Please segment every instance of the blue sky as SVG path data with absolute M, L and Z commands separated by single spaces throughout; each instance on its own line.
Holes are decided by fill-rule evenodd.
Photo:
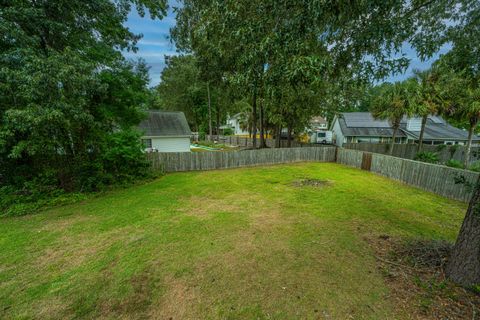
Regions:
M 129 52 L 125 52 L 124 56 L 131 59 L 142 58 L 145 60 L 150 67 L 150 85 L 153 86 L 158 84 L 160 80 L 160 74 L 165 66 L 164 55 L 176 55 L 176 50 L 174 44 L 171 43 L 169 37 L 169 29 L 175 25 L 175 15 L 171 7 L 166 17 L 161 20 L 153 20 L 150 18 L 148 12 L 142 19 L 134 9 L 129 15 L 128 20 L 125 24 L 130 30 L 136 34 L 143 34 L 143 38 L 137 43 L 138 50 L 137 53 Z
M 174 44 L 171 43 L 169 37 L 169 29 L 175 25 L 175 14 L 172 8 L 170 8 L 166 17 L 161 20 L 151 20 L 147 12 L 145 17 L 141 18 L 134 9 L 129 15 L 128 20 L 125 25 L 133 32 L 137 34 L 143 34 L 143 38 L 139 41 L 137 45 L 139 49 L 137 53 L 129 52 L 125 52 L 124 56 L 132 59 L 143 58 L 150 67 L 150 85 L 155 87 L 160 81 L 160 76 L 161 72 L 165 66 L 165 55 L 173 55 L 177 54 Z M 396 74 L 384 80 L 390 82 L 402 80 L 412 75 L 413 69 L 426 69 L 438 58 L 438 54 L 426 61 L 421 61 L 417 56 L 414 50 L 405 44 L 402 49 L 407 58 L 411 60 L 408 70 L 403 74 Z M 444 46 L 439 53 L 445 53 L 450 47 Z M 170 7 L 177 5 L 175 1 L 170 1 Z

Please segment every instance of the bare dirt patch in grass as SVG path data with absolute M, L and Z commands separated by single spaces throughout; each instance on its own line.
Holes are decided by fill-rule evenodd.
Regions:
M 53 318 L 61 319 L 66 315 L 67 311 L 68 304 L 59 297 L 55 297 L 47 300 L 42 301 L 37 310 L 36 309 L 38 319 L 55 319 Z
M 97 218 L 93 216 L 78 214 L 72 214 L 67 216 L 58 216 L 54 221 L 49 221 L 43 225 L 38 230 L 38 232 L 63 232 L 76 225 L 80 223 L 89 223 L 93 222 Z
M 162 296 L 158 304 L 152 304 L 152 308 L 149 313 L 149 318 L 158 319 L 195 319 L 194 311 L 198 294 L 195 287 L 187 284 L 184 280 L 170 277 L 165 280 L 166 294 Z
M 302 179 L 292 182 L 292 186 L 297 187 L 304 187 L 306 186 L 320 188 L 331 186 L 333 182 L 328 180 L 324 180 L 307 178 L 306 179 Z
M 427 241 L 421 240 L 407 243 L 398 239 L 394 239 L 387 235 L 381 235 L 376 238 L 371 237 L 365 240 L 373 247 L 376 256 L 378 268 L 382 273 L 391 292 L 390 297 L 394 302 L 395 310 L 400 314 L 406 314 L 411 319 L 474 319 L 480 312 L 480 296 L 455 285 L 446 278 L 443 269 L 446 262 L 449 249 L 448 243 L 441 241 Z
M 134 318 L 146 318 L 145 314 L 147 311 L 151 303 L 152 287 L 152 279 L 151 274 L 147 270 L 130 278 L 131 292 L 127 296 L 121 299 L 106 299 L 100 303 L 101 317 L 111 319 L 115 314 L 115 318 L 133 319 Z M 111 275 L 106 272 L 107 277 Z

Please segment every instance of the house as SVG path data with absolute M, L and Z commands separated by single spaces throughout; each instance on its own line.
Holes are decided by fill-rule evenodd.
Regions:
M 309 129 L 313 131 L 317 131 L 328 130 L 328 123 L 324 118 L 320 116 L 315 116 L 317 117 L 312 117 L 309 124 Z
M 333 139 L 337 146 L 341 146 L 345 143 L 390 143 L 393 135 L 393 129 L 388 120 L 379 120 L 374 118 L 370 112 L 351 112 L 347 113 L 342 113 L 334 118 L 331 128 L 333 132 Z M 428 116 L 423 139 L 424 143 L 433 145 L 442 144 L 452 145 L 457 144 L 461 145 L 466 144 L 468 137 L 467 131 L 454 127 L 446 122 L 441 116 Z M 418 143 L 421 127 L 422 118 L 418 117 L 408 118 L 405 117 L 402 121 L 396 137 L 395 143 Z M 480 142 L 480 138 L 476 135 L 473 140 L 476 144 Z
M 243 116 L 245 116 L 241 113 L 237 113 L 237 114 L 228 117 L 227 122 L 225 126 L 222 126 L 222 128 L 230 128 L 233 130 L 233 134 L 236 135 L 248 135 L 249 133 L 248 131 L 243 129 L 241 124 Z
M 183 112 L 157 111 L 152 110 L 147 112 L 147 118 L 142 121 L 139 125 L 139 130 L 143 132 L 142 141 L 144 143 L 146 152 L 156 151 L 161 152 L 190 152 L 190 142 L 191 132 L 185 116 Z

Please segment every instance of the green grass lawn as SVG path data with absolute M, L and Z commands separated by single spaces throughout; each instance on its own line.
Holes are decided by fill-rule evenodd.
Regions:
M 367 172 L 331 163 L 303 163 L 299 164 L 226 170 L 169 174 L 151 183 L 109 193 L 77 204 L 51 209 L 34 215 L 0 220 L 0 318 L 99 318 L 220 319 L 323 319 L 364 319 L 409 318 L 408 314 L 394 314 L 394 304 L 382 274 L 377 267 L 373 251 L 367 240 L 383 234 L 406 239 L 417 237 L 454 240 L 466 208 L 465 204 L 424 192 Z M 323 187 L 298 186 L 301 179 L 319 179 L 328 181 Z

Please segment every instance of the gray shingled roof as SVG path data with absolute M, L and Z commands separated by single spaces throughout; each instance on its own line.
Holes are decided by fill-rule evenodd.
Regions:
M 375 120 L 371 123 L 367 117 L 362 117 L 362 118 L 352 122 L 350 118 L 348 124 L 346 119 L 342 117 L 338 119 L 342 132 L 346 136 L 359 136 L 366 137 L 370 136 L 379 137 L 391 137 L 393 134 L 393 130 L 388 123 L 388 121 L 379 120 Z M 406 135 L 403 131 L 399 130 L 397 132 L 397 137 L 406 137 Z M 373 126 L 371 127 L 366 126 L 369 122 Z M 357 126 L 350 126 L 347 124 L 354 125 L 359 125 Z
M 142 121 L 139 125 L 139 130 L 143 132 L 145 136 L 190 136 L 191 132 L 185 116 L 183 112 L 159 111 L 154 111 L 152 110 L 147 112 L 147 118 Z
M 430 140 L 434 139 L 439 140 L 468 140 L 468 132 L 452 126 L 446 122 L 441 123 L 432 121 L 432 119 L 428 119 L 425 128 L 424 136 L 424 140 Z M 408 131 L 408 133 L 418 138 L 421 132 L 418 131 Z M 480 140 L 480 137 L 474 135 L 473 140 L 476 141 Z
M 342 113 L 339 121 L 342 131 L 345 136 L 362 136 L 391 137 L 393 133 L 393 130 L 387 120 L 378 120 L 374 118 L 370 112 L 351 112 L 349 113 Z M 424 138 L 426 140 L 467 140 L 468 136 L 467 131 L 454 127 L 449 124 L 440 116 L 429 116 L 425 129 Z M 408 134 L 418 138 L 420 132 L 406 130 L 406 124 L 408 119 L 404 118 L 402 121 L 400 130 L 397 134 L 398 137 L 406 137 L 408 132 Z M 480 137 L 474 136 L 473 140 L 478 141 Z

